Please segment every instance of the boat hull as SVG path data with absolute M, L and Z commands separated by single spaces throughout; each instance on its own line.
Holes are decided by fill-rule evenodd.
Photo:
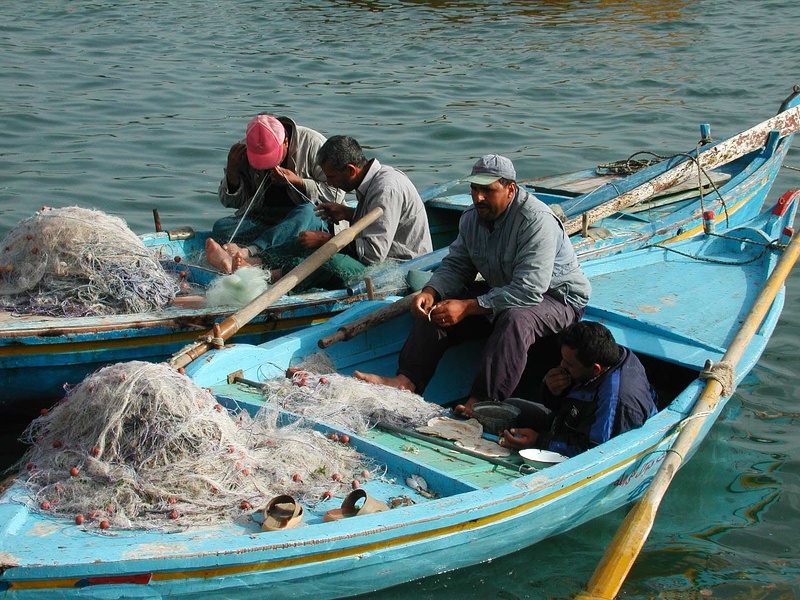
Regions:
M 657 415 L 640 427 L 556 465 L 530 474 L 469 456 L 442 452 L 438 446 L 415 441 L 416 452 L 408 449 L 410 440 L 375 428 L 360 434 L 350 433 L 350 444 L 385 467 L 384 475 L 363 484 L 375 498 L 414 496 L 414 503 L 386 511 L 325 523 L 326 502 L 308 506 L 303 527 L 264 533 L 252 519 L 170 533 L 150 531 L 119 531 L 108 534 L 83 528 L 32 509 L 23 484 L 16 481 L 0 498 L 0 589 L 8 599 L 79 598 L 245 598 L 348 597 L 478 563 L 511 553 L 629 504 L 642 495 L 705 385 L 697 376 L 706 358 L 718 361 L 755 299 L 756 294 L 777 262 L 777 253 L 770 243 L 794 216 L 794 201 L 783 213 L 763 214 L 756 226 L 678 244 L 672 251 L 657 247 L 595 261 L 586 267 L 599 288 L 586 317 L 604 322 L 620 340 L 645 358 L 656 359 L 682 373 L 687 383 Z M 211 388 L 221 404 L 255 411 L 266 402 L 252 382 L 278 374 L 315 349 L 318 338 L 386 303 L 361 303 L 329 321 L 255 347 L 241 345 L 213 351 L 186 369 L 197 384 Z M 408 326 L 406 315 L 328 349 L 331 358 L 342 373 L 393 363 Z M 454 362 L 441 364 L 425 399 L 444 404 L 458 399 L 462 391 L 452 382 L 465 379 L 477 359 L 476 348 L 465 346 Z M 739 363 L 733 383 L 739 383 L 763 353 L 785 302 L 781 291 Z M 673 282 L 670 296 L 641 282 L 640 268 L 648 269 L 654 278 L 680 271 L 686 278 L 705 282 L 705 294 Z M 726 404 L 724 397 L 713 408 L 685 458 L 692 456 Z M 422 474 L 436 495 L 419 496 L 403 482 L 412 474 Z M 695 323 L 697 312 L 711 305 L 715 309 Z M 316 425 L 321 434 L 337 430 L 321 421 Z M 228 383 L 230 374 L 239 371 L 243 384 Z M 679 319 L 675 307 L 680 305 L 687 320 Z M 631 302 L 619 302 L 636 294 Z

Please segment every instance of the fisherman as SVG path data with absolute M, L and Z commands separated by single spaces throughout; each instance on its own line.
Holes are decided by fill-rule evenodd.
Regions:
M 512 397 L 507 401 L 522 410 L 516 424 L 523 425 L 500 433 L 500 445 L 516 449 L 532 447 L 545 449 L 569 456 L 574 456 L 617 435 L 642 426 L 646 420 L 657 413 L 656 394 L 647 377 L 644 367 L 632 351 L 616 343 L 611 332 L 603 325 L 595 322 L 581 321 L 562 331 L 558 337 L 562 359 L 560 365 L 547 372 L 542 384 L 538 403 Z
M 238 209 L 235 214 L 218 220 L 214 225 L 212 235 L 206 246 L 207 259 L 211 265 L 225 272 L 232 272 L 234 257 L 251 258 L 269 248 L 295 240 L 302 230 L 327 230 L 327 223 L 315 214 L 314 208 L 321 203 L 341 203 L 344 199 L 344 193 L 328 185 L 316 154 L 326 140 L 323 135 L 309 128 L 297 125 L 291 118 L 259 114 L 251 119 L 247 126 L 245 138 L 232 146 L 229 152 L 225 172 L 218 191 L 220 201 L 224 206 Z
M 332 225 L 344 221 L 354 223 L 375 208 L 381 208 L 384 214 L 357 235 L 351 243 L 343 249 L 310 278 L 312 284 L 327 287 L 340 286 L 345 278 L 354 276 L 366 267 L 388 260 L 405 261 L 430 253 L 433 249 L 427 215 L 422 199 L 410 179 L 398 169 L 380 163 L 375 157 L 368 161 L 356 139 L 346 136 L 333 136 L 325 142 L 319 150 L 316 159 L 324 172 L 328 185 L 346 192 L 354 191 L 357 199 L 356 207 L 336 202 L 321 202 L 316 206 L 315 215 Z M 265 252 L 253 258 L 241 256 L 234 258 L 233 269 L 247 265 L 269 265 L 273 282 L 288 268 L 294 266 L 303 258 L 302 254 L 320 247 L 334 235 L 326 230 L 314 229 L 300 232 L 296 241 Z M 283 263 L 283 268 L 276 268 L 276 260 Z M 288 256 L 294 257 L 288 261 L 284 259 Z
M 458 235 L 441 265 L 414 300 L 412 311 L 416 319 L 399 357 L 399 367 L 394 378 L 358 372 L 354 376 L 366 381 L 404 388 L 422 394 L 435 372 L 438 363 L 448 348 L 469 339 L 487 339 L 468 400 L 458 411 L 469 417 L 474 402 L 489 400 L 503 401 L 512 396 L 525 370 L 528 350 L 540 338 L 552 335 L 581 319 L 592 287 L 581 269 L 563 225 L 550 208 L 516 184 L 516 172 L 511 159 L 495 154 L 482 156 L 475 164 L 469 177 L 473 203 L 461 217 Z M 484 280 L 475 281 L 479 273 Z

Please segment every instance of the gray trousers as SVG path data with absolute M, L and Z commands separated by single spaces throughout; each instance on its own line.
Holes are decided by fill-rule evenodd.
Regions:
M 541 303 L 536 306 L 513 308 L 504 311 L 492 322 L 485 316 L 470 316 L 453 326 L 444 328 L 423 319 L 415 319 L 413 327 L 400 353 L 398 373 L 407 377 L 414 383 L 417 393 L 422 394 L 435 373 L 436 367 L 448 348 L 473 339 L 486 339 L 470 394 L 480 400 L 504 401 L 511 396 L 519 384 L 526 367 L 528 351 L 539 338 L 555 334 L 581 319 L 585 309 L 578 309 L 545 295 Z

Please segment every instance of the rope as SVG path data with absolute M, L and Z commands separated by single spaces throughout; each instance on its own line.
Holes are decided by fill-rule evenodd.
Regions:
M 264 177 L 252 197 L 241 217 L 228 242 L 230 244 L 233 240 L 238 232 L 239 229 L 244 220 L 257 199 L 260 198 L 269 186 L 264 187 L 265 183 L 270 179 L 270 171 L 265 173 Z
M 209 335 L 199 336 L 198 341 L 209 344 L 215 348 L 220 349 L 224 348 L 225 344 L 225 339 L 221 337 Z
M 783 167 L 787 169 L 796 171 L 800 171 L 800 168 L 794 167 L 787 165 L 784 164 Z
M 709 183 L 718 196 L 724 211 L 726 221 L 725 226 L 729 228 L 729 213 L 727 205 L 721 192 L 710 176 L 708 171 L 701 165 L 696 155 L 699 154 L 699 149 L 703 143 L 702 139 L 697 146 L 697 150 L 695 155 L 681 152 L 670 156 L 662 156 L 652 152 L 644 151 L 635 153 L 632 157 L 641 154 L 650 155 L 660 160 L 658 161 L 682 157 L 686 157 L 696 165 L 698 170 L 698 188 L 700 197 L 701 211 L 705 211 L 704 200 L 702 175 L 705 175 Z
M 705 365 L 699 376 L 700 380 L 705 381 L 714 380 L 720 383 L 722 390 L 722 396 L 728 397 L 733 393 L 734 385 L 734 378 L 735 370 L 732 364 L 723 361 L 713 365 L 709 359 Z
M 687 258 L 703 262 L 715 264 L 736 266 L 745 265 L 756 262 L 766 255 L 771 250 L 780 250 L 786 246 L 776 241 L 774 241 L 768 243 L 716 233 L 708 233 L 707 235 L 723 239 L 752 244 L 763 248 L 762 252 L 752 258 L 742 261 L 726 261 L 694 255 L 681 251 L 669 246 L 658 243 L 646 246 L 646 248 L 660 248 Z

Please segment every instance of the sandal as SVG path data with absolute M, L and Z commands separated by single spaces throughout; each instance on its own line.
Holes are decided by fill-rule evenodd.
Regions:
M 364 514 L 370 514 L 389 510 L 389 506 L 383 502 L 375 499 L 368 495 L 363 489 L 360 488 L 355 490 L 346 496 L 342 504 L 341 508 L 328 511 L 325 515 L 323 521 L 329 522 Z M 356 502 L 363 499 L 363 503 L 359 506 L 356 506 Z
M 262 531 L 273 531 L 293 528 L 299 525 L 302 520 L 304 513 L 303 506 L 290 496 L 286 495 L 279 495 L 272 499 L 263 510 L 264 519 L 261 527 Z

